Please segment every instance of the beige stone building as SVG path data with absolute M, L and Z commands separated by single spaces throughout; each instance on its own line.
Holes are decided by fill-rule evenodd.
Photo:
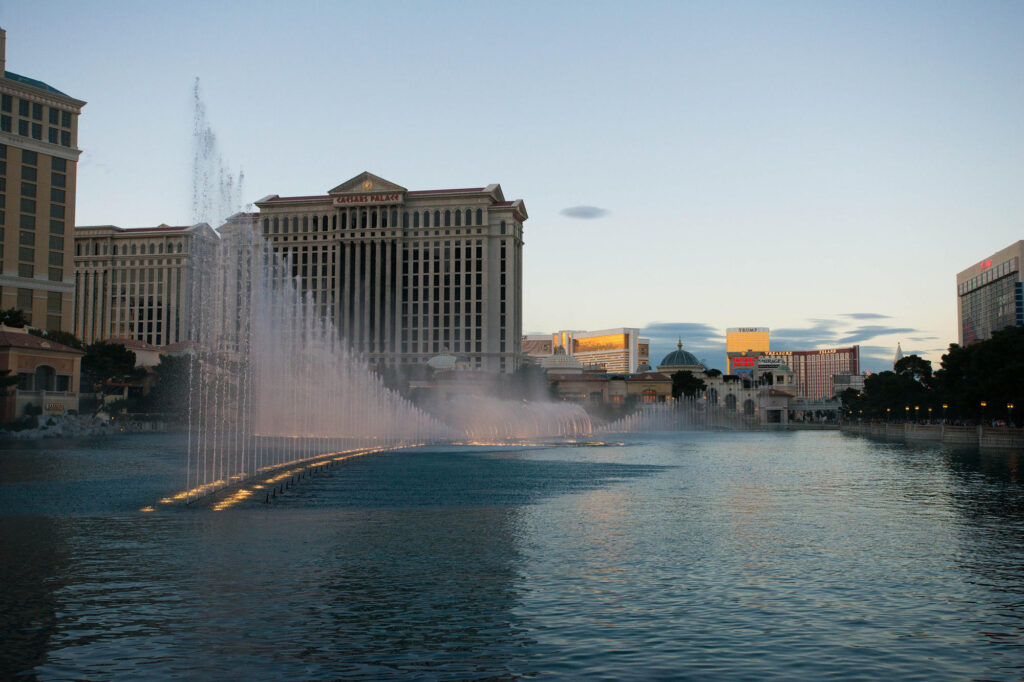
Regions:
M 391 365 L 422 363 L 445 351 L 465 359 L 469 367 L 495 372 L 513 372 L 520 362 L 523 224 L 528 216 L 522 200 L 507 201 L 500 186 L 414 191 L 365 172 L 320 195 L 285 197 L 271 194 L 255 203 L 260 209 L 257 228 L 290 265 L 292 273 L 352 347 L 371 363 Z
M 85 102 L 73 98 L 45 83 L 6 70 L 6 33 L 0 28 L 0 309 L 19 308 L 26 312 L 32 326 L 49 330 L 73 331 L 73 264 L 70 256 L 73 239 L 77 162 L 81 152 L 78 148 L 78 117 Z
M 25 416 L 25 407 L 32 405 L 45 414 L 60 415 L 72 410 L 78 410 L 79 400 L 80 365 L 83 352 L 56 342 L 29 334 L 25 328 L 12 328 L 0 325 L 0 370 L 7 370 L 20 381 L 17 385 L 9 388 L 0 387 L 0 423 Z
M 190 226 L 161 226 L 146 228 L 125 229 L 111 225 L 78 227 L 75 231 L 74 272 L 74 333 L 85 343 L 122 337 L 161 347 L 189 340 L 193 254 L 200 240 L 218 240 L 216 233 L 205 222 Z

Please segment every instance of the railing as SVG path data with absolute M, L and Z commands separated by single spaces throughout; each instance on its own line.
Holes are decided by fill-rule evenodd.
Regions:
M 943 424 L 877 423 L 862 424 L 848 423 L 841 426 L 843 431 L 876 437 L 913 442 L 933 442 L 951 445 L 962 445 L 982 448 L 1015 449 L 1024 449 L 1024 429 L 1016 428 L 977 426 L 956 426 Z

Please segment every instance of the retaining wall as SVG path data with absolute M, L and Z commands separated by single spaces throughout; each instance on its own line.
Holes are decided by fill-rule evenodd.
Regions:
M 842 424 L 841 431 L 890 440 L 901 440 L 909 442 L 932 442 L 952 445 L 971 446 L 987 449 L 1024 449 L 1024 429 L 975 426 L 971 427 L 945 425 L 897 424 Z

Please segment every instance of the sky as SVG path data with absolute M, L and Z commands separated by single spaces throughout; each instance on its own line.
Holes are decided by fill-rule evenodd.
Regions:
M 245 175 L 241 196 L 249 203 L 269 194 L 317 195 L 366 170 L 412 190 L 501 184 L 507 199 L 523 199 L 530 217 L 525 225 L 523 329 L 526 333 L 639 326 L 652 340 L 652 365 L 674 348 L 677 339 L 711 367 L 723 368 L 726 327 L 769 326 L 775 350 L 860 344 L 866 370 L 889 369 L 897 342 L 934 362 L 956 337 L 956 273 L 1024 237 L 1024 5 L 1020 2 L 539 2 L 237 3 L 37 2 L 0 3 L 0 25 L 7 30 L 7 67 L 88 102 L 80 119 L 77 224 L 131 227 L 191 223 L 193 99 L 195 78 L 226 166 Z

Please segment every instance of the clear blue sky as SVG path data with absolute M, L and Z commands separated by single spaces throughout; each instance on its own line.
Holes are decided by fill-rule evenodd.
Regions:
M 197 75 L 224 159 L 246 174 L 244 197 L 320 193 L 366 169 L 414 190 L 501 183 L 507 197 L 524 199 L 531 217 L 526 225 L 524 329 L 530 332 L 627 326 L 645 327 L 654 339 L 655 362 L 674 345 L 676 336 L 714 367 L 724 364 L 722 337 L 727 326 L 769 326 L 779 348 L 861 342 L 871 369 L 887 365 L 898 342 L 935 360 L 956 336 L 955 273 L 1024 236 L 1024 2 L 595 3 L 173 3 L 39 2 L 0 6 L 0 23 L 7 31 L 7 68 L 89 101 L 81 120 L 77 223 L 132 226 L 188 222 L 191 208 L 191 88 Z

